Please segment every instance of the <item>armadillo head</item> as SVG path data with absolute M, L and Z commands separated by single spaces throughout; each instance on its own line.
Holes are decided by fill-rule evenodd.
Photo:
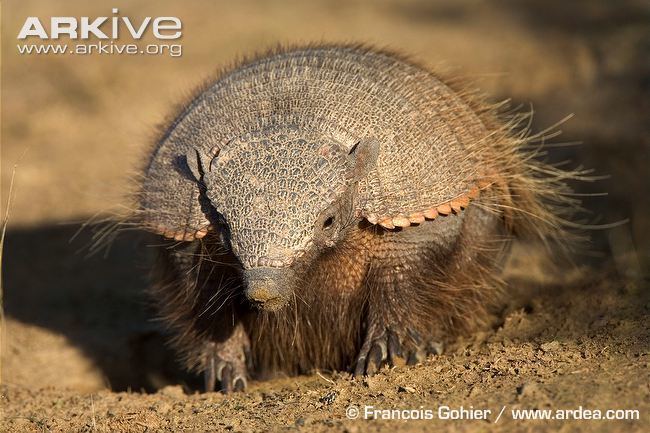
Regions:
M 199 153 L 187 155 L 188 165 L 203 184 L 217 220 L 211 222 L 241 264 L 246 295 L 251 302 L 264 309 L 277 310 L 288 303 L 300 287 L 299 269 L 306 269 L 324 250 L 335 246 L 350 226 L 357 224 L 355 196 L 356 183 L 376 162 L 378 142 L 371 140 L 361 141 L 350 150 L 333 139 L 291 127 L 276 128 L 246 134 L 232 140 L 215 155 L 207 155 Z

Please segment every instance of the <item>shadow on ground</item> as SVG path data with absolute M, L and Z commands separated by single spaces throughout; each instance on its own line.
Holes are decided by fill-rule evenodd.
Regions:
M 7 233 L 5 249 L 5 311 L 9 318 L 48 329 L 66 337 L 71 343 L 81 349 L 102 370 L 107 386 L 116 391 L 133 390 L 153 391 L 170 383 L 185 383 L 194 388 L 193 377 L 183 375 L 172 354 L 165 346 L 163 337 L 145 293 L 151 266 L 155 257 L 154 248 L 148 247 L 156 242 L 148 234 L 136 231 L 121 233 L 112 243 L 109 250 L 90 255 L 88 249 L 97 227 L 87 227 L 75 236 L 80 229 L 80 225 L 50 225 L 45 227 L 12 229 Z

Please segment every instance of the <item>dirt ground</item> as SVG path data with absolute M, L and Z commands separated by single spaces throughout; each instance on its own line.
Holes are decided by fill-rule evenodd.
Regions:
M 0 431 L 85 431 L 349 431 L 650 431 L 650 160 L 650 8 L 644 0 L 551 2 L 534 0 L 408 1 L 156 2 L 14 1 L 2 3 L 2 209 L 4 214 L 13 166 L 17 164 L 14 195 L 3 258 L 4 323 L 1 348 Z M 407 52 L 427 63 L 470 77 L 496 101 L 511 97 L 514 106 L 534 107 L 533 130 L 542 130 L 574 112 L 556 143 L 580 141 L 580 145 L 553 148 L 552 158 L 590 167 L 609 178 L 575 187 L 581 193 L 608 192 L 608 197 L 584 197 L 590 223 L 628 222 L 611 229 L 591 231 L 592 243 L 573 265 L 553 265 L 535 246 L 517 245 L 504 275 L 510 284 L 510 292 L 486 328 L 460 339 L 443 354 L 414 367 L 396 367 L 366 379 L 354 379 L 344 372 L 322 372 L 307 376 L 252 383 L 246 394 L 199 394 L 200 380 L 179 370 L 144 296 L 156 240 L 143 232 L 126 232 L 113 241 L 109 250 L 88 256 L 95 227 L 81 227 L 92 216 L 127 212 L 132 204 L 125 197 L 157 124 L 172 111 L 170 106 L 218 68 L 240 56 L 278 44 L 318 41 L 363 41 Z M 28 56 L 16 54 L 16 34 L 27 16 L 107 16 L 115 5 L 129 17 L 176 15 L 183 20 L 183 56 Z M 584 419 L 584 410 L 637 409 L 639 420 L 514 420 L 513 409 L 579 409 Z M 362 419 L 365 408 L 433 410 L 432 421 Z M 439 407 L 490 409 L 488 420 L 444 420 L 437 417 Z M 363 412 L 359 419 L 348 419 L 351 405 Z

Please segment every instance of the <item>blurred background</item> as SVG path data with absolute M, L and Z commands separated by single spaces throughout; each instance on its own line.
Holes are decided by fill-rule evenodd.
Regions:
M 613 264 L 623 276 L 642 277 L 650 262 L 650 4 L 645 0 L 588 0 L 560 1 L 538 0 L 460 0 L 210 1 L 66 2 L 9 0 L 2 3 L 2 207 L 4 216 L 13 169 L 16 164 L 13 199 L 3 259 L 4 301 L 7 328 L 2 353 L 3 382 L 26 387 L 64 386 L 83 391 L 105 388 L 156 390 L 176 374 L 143 295 L 153 254 L 145 234 L 133 232 L 120 236 L 108 251 L 88 257 L 87 248 L 93 237 L 93 228 L 78 230 L 90 217 L 127 212 L 132 204 L 125 196 L 160 123 L 173 112 L 174 104 L 216 71 L 240 57 L 278 45 L 320 41 L 363 42 L 403 52 L 424 63 L 470 78 L 495 101 L 511 99 L 513 106 L 534 110 L 533 131 L 541 131 L 573 113 L 573 118 L 561 124 L 562 135 L 552 140 L 557 143 L 581 142 L 576 146 L 553 148 L 553 160 L 569 160 L 608 178 L 594 183 L 575 186 L 582 193 L 608 192 L 608 196 L 586 198 L 590 221 L 596 223 L 628 222 L 613 229 L 594 231 L 588 260 Z M 19 55 L 16 37 L 27 16 L 37 16 L 47 23 L 51 16 L 111 16 L 112 7 L 136 21 L 148 16 L 178 16 L 183 22 L 182 56 L 129 55 Z

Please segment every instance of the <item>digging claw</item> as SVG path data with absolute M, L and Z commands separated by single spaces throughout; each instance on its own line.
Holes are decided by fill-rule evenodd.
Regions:
M 234 391 L 244 391 L 247 385 L 247 381 L 244 377 L 238 376 L 234 381 Z
M 403 337 L 399 334 L 390 330 L 384 330 L 378 335 L 367 338 L 360 351 L 354 369 L 354 376 L 369 375 L 373 375 L 383 367 L 387 365 L 391 367 L 404 364 L 413 365 L 421 362 L 429 355 L 438 355 L 442 353 L 442 343 L 432 342 L 424 344 L 418 334 L 413 332 L 408 333 L 409 337 Z
M 218 383 L 220 391 L 226 394 L 235 391 L 244 391 L 247 385 L 247 372 L 251 365 L 250 347 L 248 343 L 248 339 L 241 336 L 238 338 L 232 338 L 221 344 L 210 342 L 206 344 L 206 361 L 204 375 L 205 392 L 215 392 Z
M 444 350 L 444 346 L 442 342 L 436 341 L 431 341 L 427 344 L 426 349 L 427 356 L 428 355 L 439 355 L 443 354 Z
M 399 339 L 395 334 L 391 333 L 389 333 L 388 338 L 388 346 L 389 352 L 394 355 L 392 356 L 402 357 L 402 348 Z
M 390 366 L 394 366 L 402 356 L 402 350 L 399 337 L 396 334 L 389 331 L 385 331 L 377 337 L 367 339 L 362 347 L 357 360 L 354 371 L 354 375 L 373 375 L 386 365 Z
M 374 374 L 386 363 L 388 356 L 386 345 L 383 341 L 378 341 L 373 344 L 368 356 L 368 359 L 366 365 L 366 373 L 370 375 Z
M 207 351 L 208 352 L 207 357 L 206 366 L 204 372 L 204 392 L 214 392 L 216 383 L 216 361 L 214 351 L 209 347 Z M 214 344 L 210 343 L 209 346 Z
M 224 393 L 228 393 L 232 392 L 233 388 L 232 377 L 232 373 L 233 369 L 231 364 L 225 362 L 220 372 L 221 374 L 219 378 L 221 386 L 221 391 Z

